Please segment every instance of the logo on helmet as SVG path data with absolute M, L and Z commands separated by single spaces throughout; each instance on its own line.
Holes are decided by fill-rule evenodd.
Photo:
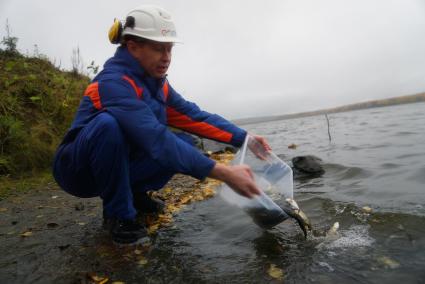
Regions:
M 163 29 L 162 28 L 161 33 L 164 36 L 171 36 L 175 37 L 176 36 L 176 32 L 175 30 Z

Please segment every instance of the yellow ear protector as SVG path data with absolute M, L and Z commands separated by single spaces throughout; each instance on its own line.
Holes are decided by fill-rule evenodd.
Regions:
M 121 21 L 117 20 L 119 19 L 114 19 L 114 23 L 113 24 L 109 30 L 108 36 L 111 43 L 116 44 L 120 43 L 123 29 L 128 27 L 130 28 L 134 28 L 135 24 L 135 18 L 131 16 L 127 16 L 125 24 L 123 28 Z
M 114 19 L 114 23 L 113 24 L 109 30 L 108 34 L 109 40 L 111 43 L 116 44 L 120 43 L 122 31 L 123 29 L 121 21 L 117 20 L 119 19 Z

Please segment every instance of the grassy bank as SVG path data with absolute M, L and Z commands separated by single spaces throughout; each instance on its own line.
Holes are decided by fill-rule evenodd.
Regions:
M 9 187 L 23 187 L 18 185 L 27 183 L 21 179 L 26 178 L 29 183 L 46 179 L 41 177 L 34 178 L 36 173 L 44 177 L 44 172 L 48 172 L 51 165 L 53 155 L 56 148 L 70 124 L 85 88 L 89 82 L 88 77 L 60 70 L 45 58 L 24 56 L 18 52 L 10 52 L 0 49 L 0 192 L 4 193 Z

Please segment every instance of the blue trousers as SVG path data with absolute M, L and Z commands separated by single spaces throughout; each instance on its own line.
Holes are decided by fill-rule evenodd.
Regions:
M 134 151 L 124 136 L 116 120 L 107 113 L 101 113 L 80 131 L 76 137 L 60 145 L 55 155 L 53 171 L 54 176 L 59 185 L 67 192 L 75 196 L 84 198 L 100 196 L 103 201 L 103 213 L 106 218 L 133 219 L 136 215 L 136 211 L 133 205 L 133 193 L 160 189 L 176 174 L 172 170 L 160 165 L 147 154 L 139 151 Z M 193 146 L 192 138 L 188 134 L 178 133 L 178 137 Z

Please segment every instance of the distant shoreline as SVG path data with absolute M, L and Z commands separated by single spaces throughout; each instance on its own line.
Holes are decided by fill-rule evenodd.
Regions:
M 239 125 L 253 124 L 272 121 L 290 119 L 320 115 L 350 111 L 371 108 L 383 107 L 395 105 L 415 103 L 421 102 L 425 102 L 425 93 L 418 93 L 420 94 L 409 95 L 377 100 L 373 100 L 365 102 L 358 103 L 346 105 L 338 107 L 324 109 L 320 110 L 305 112 L 290 114 L 270 116 L 247 118 L 231 120 L 236 124 Z

